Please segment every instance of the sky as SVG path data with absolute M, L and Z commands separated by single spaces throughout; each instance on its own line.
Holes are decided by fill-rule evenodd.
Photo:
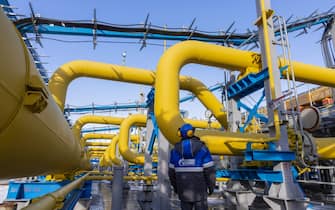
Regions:
M 188 27 L 194 18 L 197 18 L 194 24 L 199 30 L 212 31 L 226 30 L 233 21 L 235 21 L 234 28 L 238 32 L 244 33 L 248 29 L 257 30 L 253 23 L 256 18 L 256 11 L 255 0 L 236 0 L 232 1 L 222 0 L 201 1 L 177 0 L 171 0 L 167 1 L 155 0 L 136 1 L 132 0 L 101 0 L 97 1 L 67 0 L 50 1 L 42 0 L 31 0 L 35 12 L 42 17 L 69 20 L 93 20 L 93 9 L 96 8 L 98 20 L 116 24 L 133 24 L 144 23 L 146 16 L 150 14 L 149 21 L 154 25 L 173 27 Z M 162 46 L 148 46 L 140 51 L 141 44 L 139 40 L 120 39 L 114 38 L 108 41 L 131 41 L 135 44 L 99 43 L 104 38 L 98 37 L 98 45 L 93 51 L 92 37 L 73 37 L 42 35 L 46 38 L 54 38 L 68 40 L 86 40 L 91 42 L 83 43 L 65 43 L 46 39 L 42 39 L 43 49 L 34 43 L 39 54 L 43 56 L 41 61 L 46 62 L 45 66 L 50 76 L 58 67 L 67 62 L 82 59 L 122 65 L 122 53 L 126 51 L 126 58 L 125 62 L 127 66 L 154 70 L 164 50 Z M 109 104 L 139 101 L 141 92 L 148 93 L 150 87 L 111 81 L 83 78 L 79 78 L 72 82 L 68 89 L 66 104 L 80 106 L 94 103 L 102 105 Z M 323 31 L 311 32 L 315 29 L 309 29 L 309 33 L 295 38 L 297 32 L 290 34 L 291 51 L 293 60 L 317 65 L 324 66 L 319 42 Z M 293 14 L 295 19 L 305 17 L 317 9 L 321 12 L 325 12 L 335 5 L 334 0 L 282 0 L 280 1 L 272 1 L 272 7 L 277 14 L 287 18 Z M 192 76 L 204 82 L 208 87 L 224 81 L 224 72 L 220 69 L 191 64 L 186 66 L 182 69 L 181 74 Z M 196 100 L 179 105 L 181 109 L 188 110 L 190 118 L 204 118 L 205 109 Z M 30 17 L 30 12 L 27 0 L 8 0 L 16 8 L 15 12 Z M 147 42 L 163 44 L 163 41 L 151 41 Z M 122 115 L 126 113 L 109 113 L 109 115 Z M 168 46 L 175 44 L 175 42 L 167 41 Z M 78 116 L 72 114 L 71 119 L 75 120 Z M 189 94 L 182 91 L 181 96 Z M 220 92 L 215 93 L 220 98 Z

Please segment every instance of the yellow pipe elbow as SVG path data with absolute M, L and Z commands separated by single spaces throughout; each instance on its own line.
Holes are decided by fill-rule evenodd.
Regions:
M 116 135 L 113 139 L 111 145 L 111 149 L 109 154 L 110 156 L 110 158 L 113 164 L 121 166 L 122 162 L 117 156 L 117 145 L 119 141 L 119 135 Z
M 102 79 L 132 83 L 147 85 L 154 85 L 156 77 L 155 73 L 153 71 L 137 68 L 128 67 L 96 62 L 90 61 L 79 60 L 67 63 L 58 68 L 49 80 L 49 89 L 54 99 L 63 112 L 68 85 L 71 81 L 79 77 L 88 77 Z M 211 91 L 201 82 L 191 77 L 185 76 L 178 77 L 181 89 L 190 91 L 199 99 L 202 104 L 209 109 L 222 125 L 227 125 L 226 113 L 223 110 L 223 106 Z
M 183 41 L 171 47 L 164 53 L 160 59 L 157 67 L 155 87 L 155 114 L 159 126 L 164 136 L 173 144 L 177 143 L 180 139 L 177 135 L 176 130 L 185 122 L 181 117 L 179 107 L 179 86 L 178 81 L 180 70 L 183 66 L 190 63 L 194 63 L 224 68 L 230 70 L 235 70 L 243 72 L 247 69 L 261 69 L 261 58 L 260 54 L 254 52 L 244 51 L 196 41 Z M 330 69 L 294 62 L 292 62 L 295 74 L 297 80 L 302 81 L 312 82 L 316 84 L 321 84 L 335 87 L 335 72 Z M 215 141 L 220 137 L 216 136 L 211 137 L 207 136 L 207 141 Z M 282 62 L 278 62 L 280 67 L 286 65 Z M 318 77 L 315 76 L 315 69 L 318 73 Z M 264 138 L 265 142 L 270 138 Z M 258 139 L 252 138 L 250 138 L 256 140 Z
M 129 147 L 129 132 L 130 128 L 134 125 L 144 127 L 146 124 L 147 119 L 146 115 L 140 114 L 133 114 L 128 117 L 122 122 L 120 126 L 119 141 L 119 150 L 124 159 L 125 159 L 130 162 L 137 164 L 144 164 L 144 156 L 142 155 L 137 154 L 131 151 Z
M 179 104 L 179 86 L 178 81 L 180 70 L 183 66 L 189 63 L 195 63 L 220 67 L 228 69 L 238 70 L 242 71 L 248 66 L 260 69 L 261 66 L 259 53 L 247 52 L 230 48 L 194 41 L 185 41 L 177 44 L 168 49 L 162 56 L 157 67 L 155 87 L 156 94 L 155 95 L 155 115 L 160 128 L 165 137 L 173 144 L 177 143 L 180 139 L 177 135 L 177 130 L 184 122 L 180 115 Z

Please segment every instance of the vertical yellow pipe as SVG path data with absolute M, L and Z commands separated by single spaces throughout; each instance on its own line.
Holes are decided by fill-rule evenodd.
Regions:
M 270 41 L 268 27 L 268 21 L 267 12 L 265 9 L 264 0 L 260 0 L 260 4 L 262 17 L 262 24 L 264 43 L 265 49 L 265 53 L 267 64 L 268 71 L 269 75 L 269 85 L 270 89 L 271 97 L 272 100 L 276 99 L 276 93 L 275 80 L 273 72 L 274 71 L 273 67 L 271 51 L 271 47 L 272 43 Z M 280 121 L 278 109 L 274 109 L 273 114 L 273 121 L 275 128 L 275 135 L 274 140 L 279 140 L 280 138 Z

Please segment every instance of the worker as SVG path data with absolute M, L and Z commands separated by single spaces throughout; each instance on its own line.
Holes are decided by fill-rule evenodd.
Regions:
M 171 150 L 169 168 L 169 177 L 174 190 L 178 195 L 181 202 L 181 210 L 192 210 L 193 206 L 197 210 L 201 210 L 208 209 L 207 196 L 213 193 L 215 185 L 215 167 L 210 153 L 206 145 L 198 137 L 194 135 L 195 130 L 191 124 L 185 124 L 180 128 L 178 130 L 178 136 L 181 137 L 181 141 L 176 144 L 173 150 Z

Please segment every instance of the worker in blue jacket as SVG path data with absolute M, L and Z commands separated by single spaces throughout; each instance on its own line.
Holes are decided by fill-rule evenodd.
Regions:
M 203 210 L 208 209 L 207 196 L 213 193 L 215 185 L 215 167 L 210 153 L 206 145 L 197 137 L 193 135 L 195 130 L 191 124 L 185 124 L 178 130 L 178 134 L 181 138 L 181 141 L 176 144 L 170 155 L 169 172 L 169 177 L 174 190 L 178 195 L 181 202 L 181 210 L 191 210 L 195 207 L 195 210 Z

